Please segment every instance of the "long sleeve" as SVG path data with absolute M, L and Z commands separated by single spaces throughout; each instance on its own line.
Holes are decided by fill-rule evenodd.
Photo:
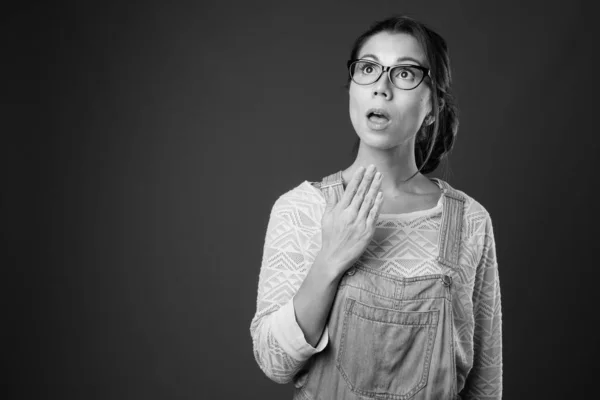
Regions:
M 251 322 L 250 331 L 252 337 L 254 356 L 260 368 L 269 378 L 278 383 L 289 383 L 312 355 L 323 350 L 328 342 L 328 331 L 326 325 L 316 348 L 307 343 L 303 333 L 296 320 L 293 302 L 293 298 L 307 274 L 310 262 L 305 253 L 304 246 L 307 240 L 306 231 L 299 226 L 306 217 L 296 206 L 297 199 L 289 192 L 277 199 L 272 208 L 267 228 L 259 277 L 256 313 Z
M 461 394 L 461 399 L 468 399 L 489 400 L 502 398 L 502 318 L 500 284 L 493 227 L 491 218 L 488 213 L 485 229 L 485 234 L 482 255 L 476 273 L 473 296 L 474 317 L 475 321 L 473 345 L 474 353 L 473 367 L 469 373 L 465 386 Z

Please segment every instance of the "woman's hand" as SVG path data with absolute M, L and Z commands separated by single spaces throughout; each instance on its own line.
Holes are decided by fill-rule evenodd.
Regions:
M 374 166 L 370 165 L 365 172 L 362 167 L 357 170 L 348 185 L 341 199 L 336 203 L 335 196 L 329 196 L 326 208 L 321 221 L 322 228 L 322 248 L 319 255 L 325 261 L 321 264 L 326 268 L 332 268 L 335 275 L 340 277 L 359 258 L 366 249 L 375 231 L 375 226 L 383 197 L 379 190 L 382 178 Z

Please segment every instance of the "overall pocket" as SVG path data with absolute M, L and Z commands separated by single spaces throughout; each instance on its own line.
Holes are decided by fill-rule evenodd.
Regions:
M 360 395 L 382 399 L 406 400 L 412 397 L 427 384 L 432 353 L 439 316 L 439 309 L 422 312 L 414 311 L 409 312 L 372 306 L 359 302 L 352 298 L 346 298 L 342 334 L 336 362 L 337 368 L 353 392 Z

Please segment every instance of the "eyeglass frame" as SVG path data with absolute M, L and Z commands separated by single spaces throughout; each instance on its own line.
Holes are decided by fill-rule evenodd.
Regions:
M 375 61 L 367 59 L 353 59 L 347 61 L 347 66 L 351 81 L 359 85 L 363 86 L 370 85 L 377 82 L 386 71 L 387 73 L 388 79 L 391 84 L 395 87 L 401 90 L 413 90 L 417 88 L 425 79 L 427 77 L 431 78 L 430 69 L 419 65 L 409 64 L 398 64 L 390 66 L 385 66 Z M 391 69 L 401 66 L 407 66 L 416 68 L 424 72 L 423 76 L 421 80 L 417 85 L 410 89 L 405 89 L 401 88 L 394 84 L 392 80 L 390 75 Z M 381 67 L 381 71 L 379 75 L 372 83 L 364 84 L 357 83 L 353 78 L 350 68 L 352 64 L 359 61 L 362 61 L 372 63 L 377 65 Z

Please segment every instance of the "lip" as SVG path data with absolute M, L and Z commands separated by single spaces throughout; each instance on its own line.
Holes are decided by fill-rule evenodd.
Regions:
M 372 113 L 377 113 L 382 115 L 388 119 L 389 120 L 391 120 L 390 114 L 385 109 L 379 108 L 372 108 L 368 109 L 365 115 L 368 119 L 369 114 Z
M 388 120 L 386 122 L 380 123 L 376 123 L 371 121 L 368 118 L 366 123 L 369 129 L 373 131 L 382 131 L 386 129 L 391 123 L 391 122 L 392 121 Z
M 390 115 L 386 110 L 379 108 L 372 108 L 367 111 L 365 115 L 366 121 L 367 126 L 374 131 L 381 131 L 387 128 L 391 124 L 391 120 Z M 373 112 L 378 113 L 387 118 L 387 121 L 382 123 L 377 123 L 370 120 L 368 117 L 368 115 Z

